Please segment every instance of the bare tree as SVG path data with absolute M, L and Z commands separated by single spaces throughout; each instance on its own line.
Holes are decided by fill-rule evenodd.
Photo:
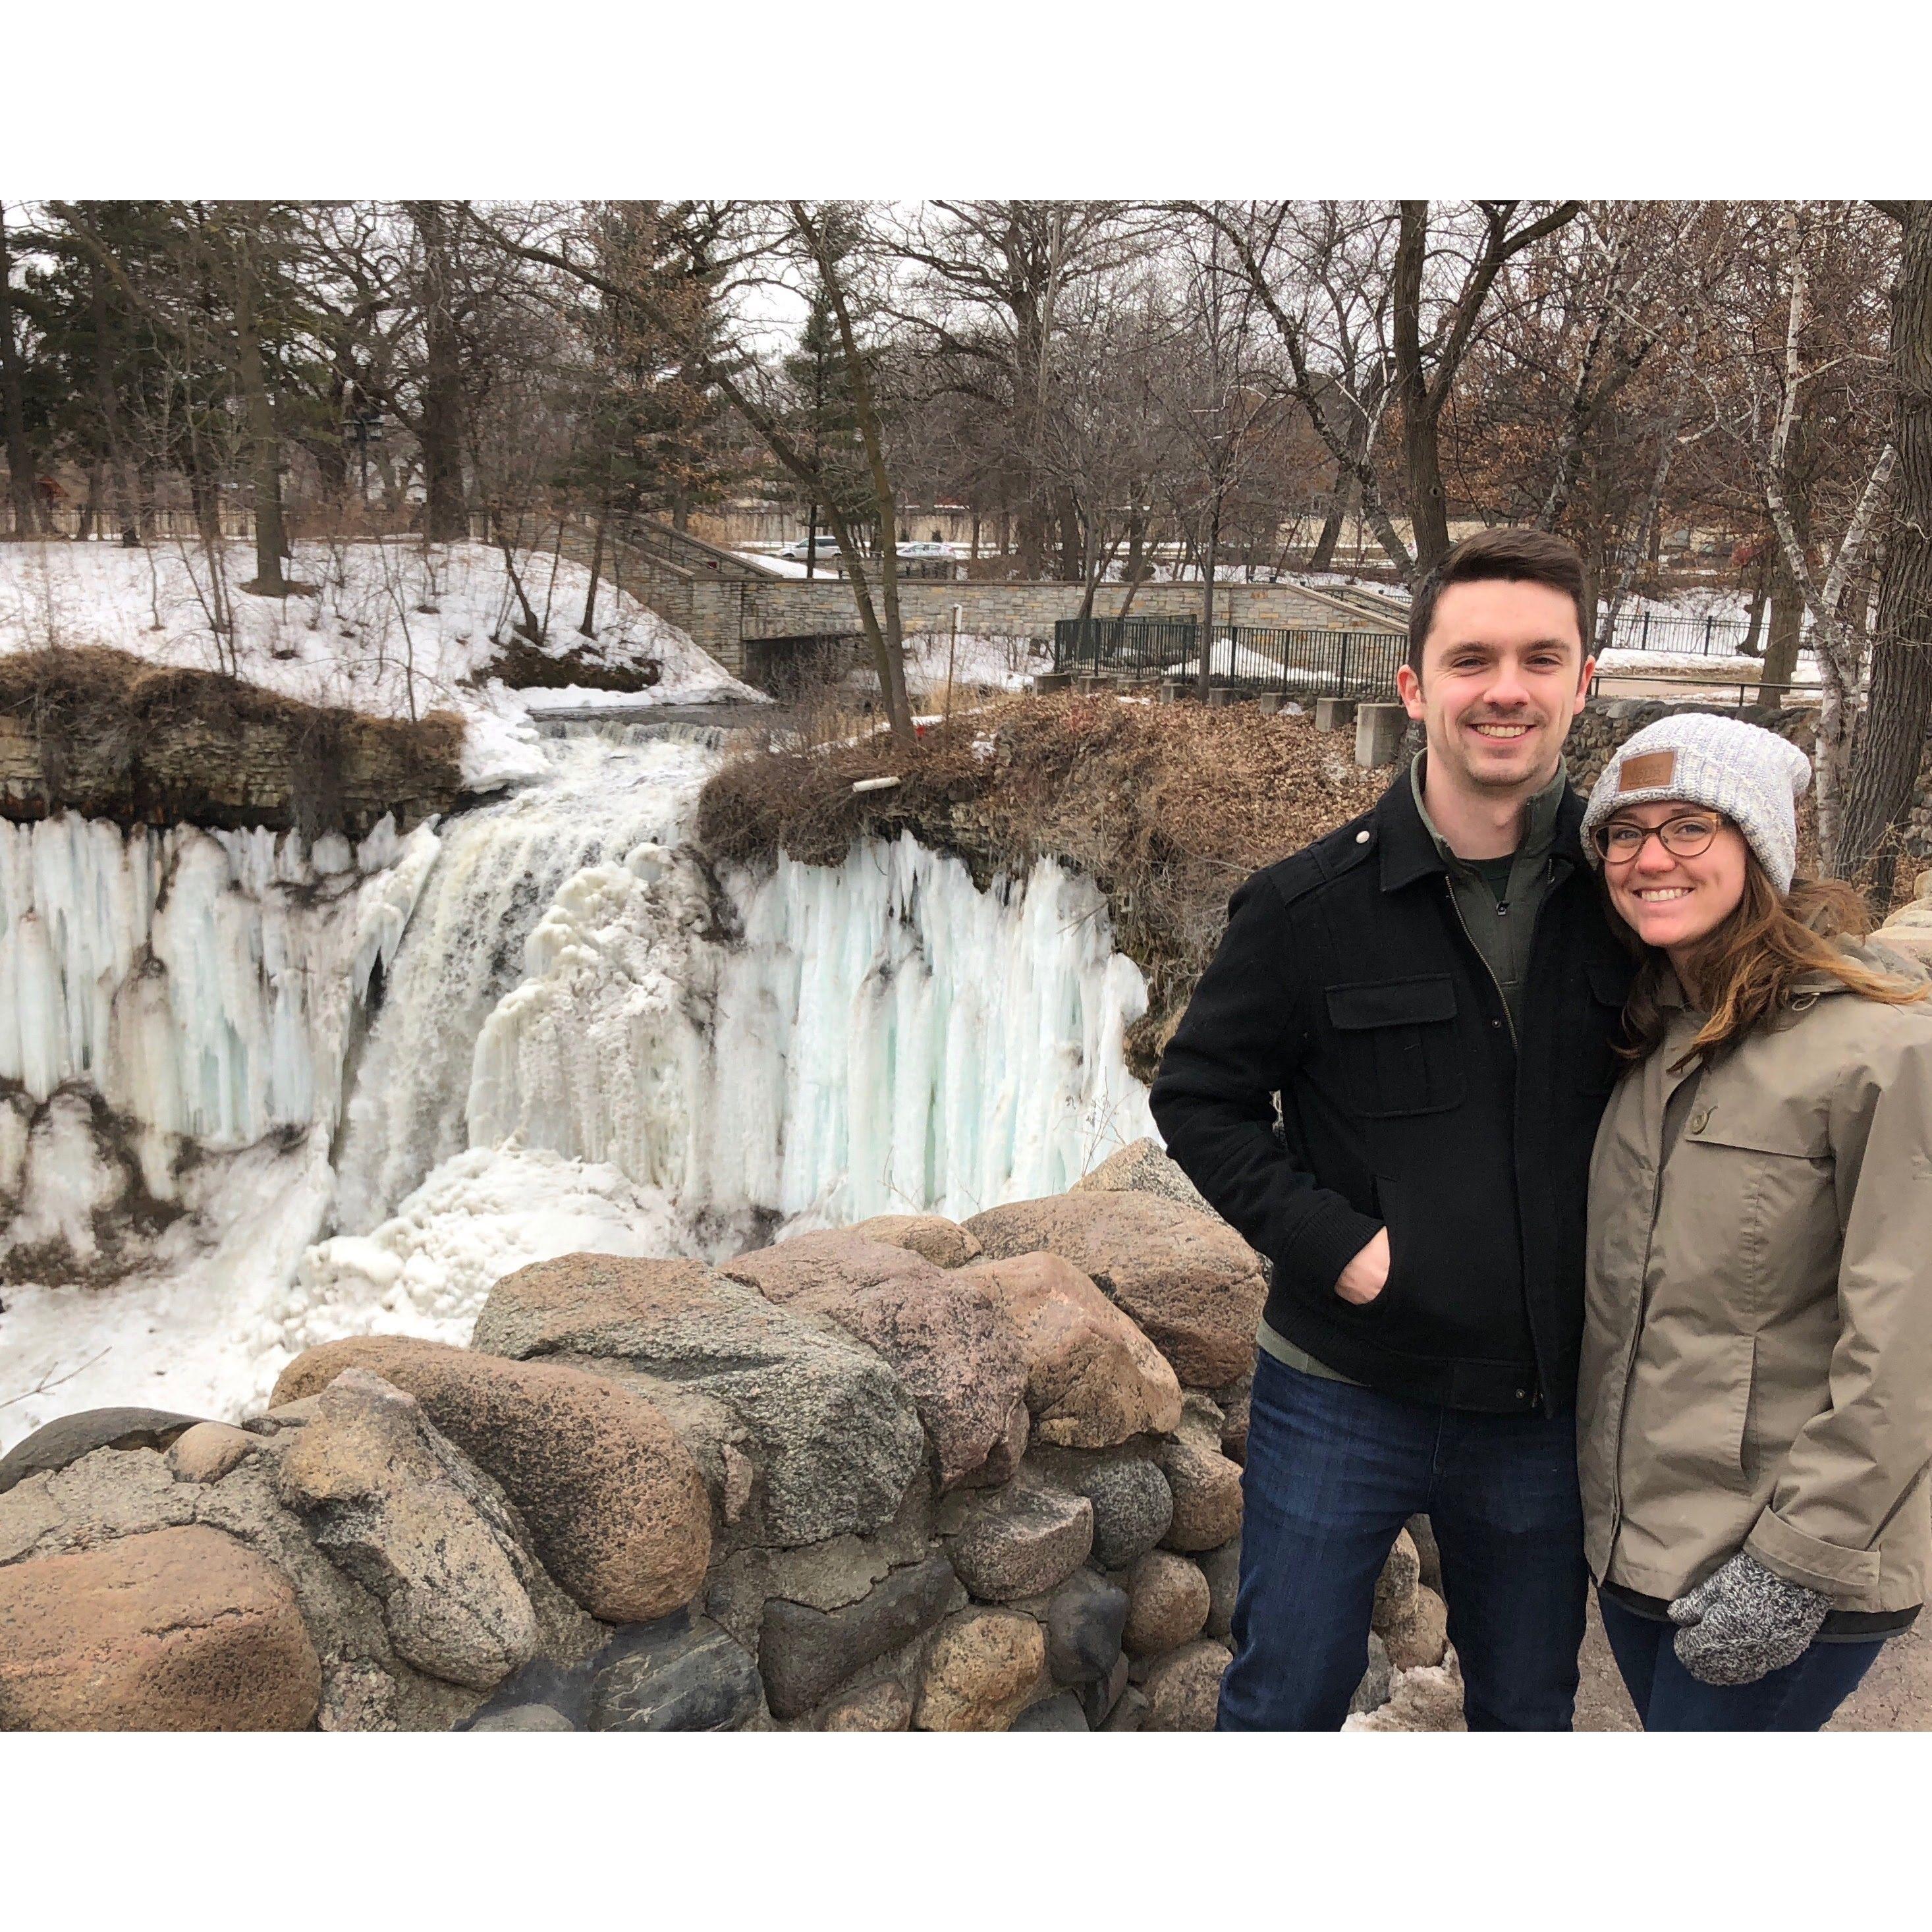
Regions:
M 1847 876 L 1864 869 L 1903 829 L 1932 721 L 1932 201 L 1878 203 L 1900 230 L 1900 264 L 1891 299 L 1890 370 L 1892 392 L 1893 508 L 1880 580 L 1870 693 L 1846 787 L 1838 866 Z M 1892 882 L 1881 868 L 1876 888 L 1888 899 Z

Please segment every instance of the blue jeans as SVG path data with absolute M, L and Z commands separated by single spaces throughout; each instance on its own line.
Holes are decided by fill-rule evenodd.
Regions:
M 1641 1616 L 1600 1592 L 1598 1605 L 1612 1654 L 1645 1731 L 1811 1732 L 1819 1730 L 1859 1683 L 1882 1647 L 1882 1640 L 1814 1642 L 1795 1661 L 1748 1685 L 1712 1686 L 1690 1675 L 1678 1659 L 1673 1646 L 1677 1626 Z
M 1572 1418 L 1486 1415 L 1402 1400 L 1295 1371 L 1264 1352 L 1257 1362 L 1244 1486 L 1245 1502 L 1232 1660 L 1222 1684 L 1217 1727 L 1224 1730 L 1339 1729 L 1365 1669 L 1375 1583 L 1396 1538 L 1410 1515 L 1428 1514 L 1440 1553 L 1450 1634 L 1463 1672 L 1466 1716 L 1471 1730 L 1568 1730 L 1572 1722 L 1588 1592 Z

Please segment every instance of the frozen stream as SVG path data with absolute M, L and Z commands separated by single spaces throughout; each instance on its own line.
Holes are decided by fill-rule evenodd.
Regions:
M 0 1252 L 21 1285 L 0 1287 L 0 1448 L 59 1413 L 117 1401 L 230 1414 L 258 1400 L 290 1354 L 322 1339 L 376 1330 L 464 1341 L 490 1282 L 517 1265 L 571 1250 L 721 1256 L 790 1227 L 928 1208 L 952 1215 L 1065 1186 L 1117 1145 L 1152 1131 L 1144 1088 L 1125 1070 L 1121 1038 L 1145 1004 L 1139 973 L 1114 952 L 1099 892 L 1049 864 L 1024 881 L 981 894 L 961 865 L 907 842 L 856 845 L 844 866 L 711 878 L 684 844 L 698 792 L 722 754 L 702 729 L 553 727 L 544 780 L 403 840 L 323 841 L 310 855 L 262 833 L 122 832 L 71 819 L 0 828 L 0 961 L 10 1011 L 0 1022 Z

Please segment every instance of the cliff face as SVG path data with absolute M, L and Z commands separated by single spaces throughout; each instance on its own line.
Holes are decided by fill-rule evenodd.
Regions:
M 0 659 L 0 816 L 28 821 L 68 810 L 124 825 L 187 823 L 223 830 L 259 826 L 316 836 L 333 830 L 362 838 L 387 814 L 403 831 L 454 806 L 461 794 L 462 722 L 448 712 L 410 722 L 304 704 L 215 673 L 154 666 L 124 652 L 92 648 L 24 652 Z

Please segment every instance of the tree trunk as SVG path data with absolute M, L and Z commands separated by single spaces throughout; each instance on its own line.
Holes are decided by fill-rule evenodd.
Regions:
M 1064 488 L 1058 492 L 1057 510 L 1060 536 L 1060 568 L 1063 581 L 1081 581 L 1084 575 L 1085 547 L 1082 535 L 1082 520 L 1076 501 L 1071 490 Z
M 1758 688 L 1757 701 L 1761 705 L 1782 705 L 1788 694 L 1786 688 L 1794 680 L 1802 637 L 1804 606 L 1802 594 L 1780 554 L 1774 564 L 1769 602 L 1769 631 L 1764 656 L 1764 675 Z
M 1868 700 L 1848 778 L 1838 869 L 1842 876 L 1855 875 L 1876 856 L 1894 850 L 1908 816 L 1932 715 L 1932 200 L 1899 204 L 1902 227 L 1900 272 L 1893 296 L 1890 362 L 1895 388 L 1893 516 L 1879 587 L 1877 624 Z M 1876 897 L 1889 901 L 1889 867 L 1880 866 L 1874 884 Z
M 1213 504 L 1207 541 L 1203 554 L 1202 626 L 1198 692 L 1204 706 L 1207 704 L 1211 687 L 1211 671 L 1216 566 L 1217 562 L 1222 502 L 1217 495 Z
M 595 530 L 589 583 L 583 614 L 578 626 L 580 634 L 594 639 L 596 603 L 603 561 L 608 516 L 608 504 L 600 508 Z
M 250 447 L 255 530 L 256 578 L 246 588 L 256 594 L 279 597 L 288 595 L 282 560 L 286 549 L 280 491 L 280 446 L 274 419 L 265 348 L 256 325 L 256 270 L 248 238 L 237 238 L 234 280 L 235 368 L 244 408 Z
M 902 622 L 899 604 L 896 544 L 897 500 L 886 466 L 882 430 L 868 365 L 861 353 L 838 265 L 824 244 L 824 234 L 799 202 L 790 204 L 794 223 L 811 248 L 838 329 L 850 380 L 851 407 L 863 447 L 881 548 L 879 560 L 882 608 L 875 614 L 862 566 L 854 555 L 850 570 L 862 626 L 873 648 L 893 738 L 908 751 L 915 742 L 904 675 Z M 836 507 L 832 512 L 842 548 L 851 554 L 849 528 Z
M 440 203 L 428 202 L 411 204 L 411 216 L 424 251 L 424 361 L 419 434 L 424 475 L 424 534 L 430 542 L 460 542 L 467 537 L 468 525 L 461 456 L 464 406 L 460 376 L 460 344 L 454 319 L 453 276 L 446 225 Z
M 1760 656 L 1763 620 L 1768 602 L 1769 577 L 1765 560 L 1762 560 L 1754 567 L 1754 578 L 1751 590 L 1746 636 L 1740 647 L 1741 655 L 1753 657 Z
M 1402 418 L 1405 465 L 1414 541 L 1413 571 L 1418 578 L 1432 567 L 1449 549 L 1444 490 L 1441 474 L 1438 424 L 1422 362 L 1420 331 L 1428 205 L 1425 200 L 1402 202 L 1394 284 L 1396 388 Z
M 37 466 L 32 455 L 25 427 L 24 391 L 19 350 L 15 334 L 10 278 L 11 265 L 4 228 L 4 207 L 0 207 L 0 416 L 3 416 L 5 448 L 9 476 L 9 494 L 16 533 L 22 536 L 34 535 L 43 525 L 37 486 Z
M 1346 471 L 1338 471 L 1336 482 L 1309 566 L 1311 572 L 1327 572 L 1333 570 L 1336 551 L 1348 514 L 1354 478 Z
M 123 548 L 139 548 L 138 515 L 125 447 L 121 430 L 117 390 L 113 367 L 112 333 L 106 297 L 106 280 L 98 260 L 90 262 L 89 292 L 90 320 L 94 333 L 94 368 L 97 405 L 99 410 L 110 472 L 114 484 Z

